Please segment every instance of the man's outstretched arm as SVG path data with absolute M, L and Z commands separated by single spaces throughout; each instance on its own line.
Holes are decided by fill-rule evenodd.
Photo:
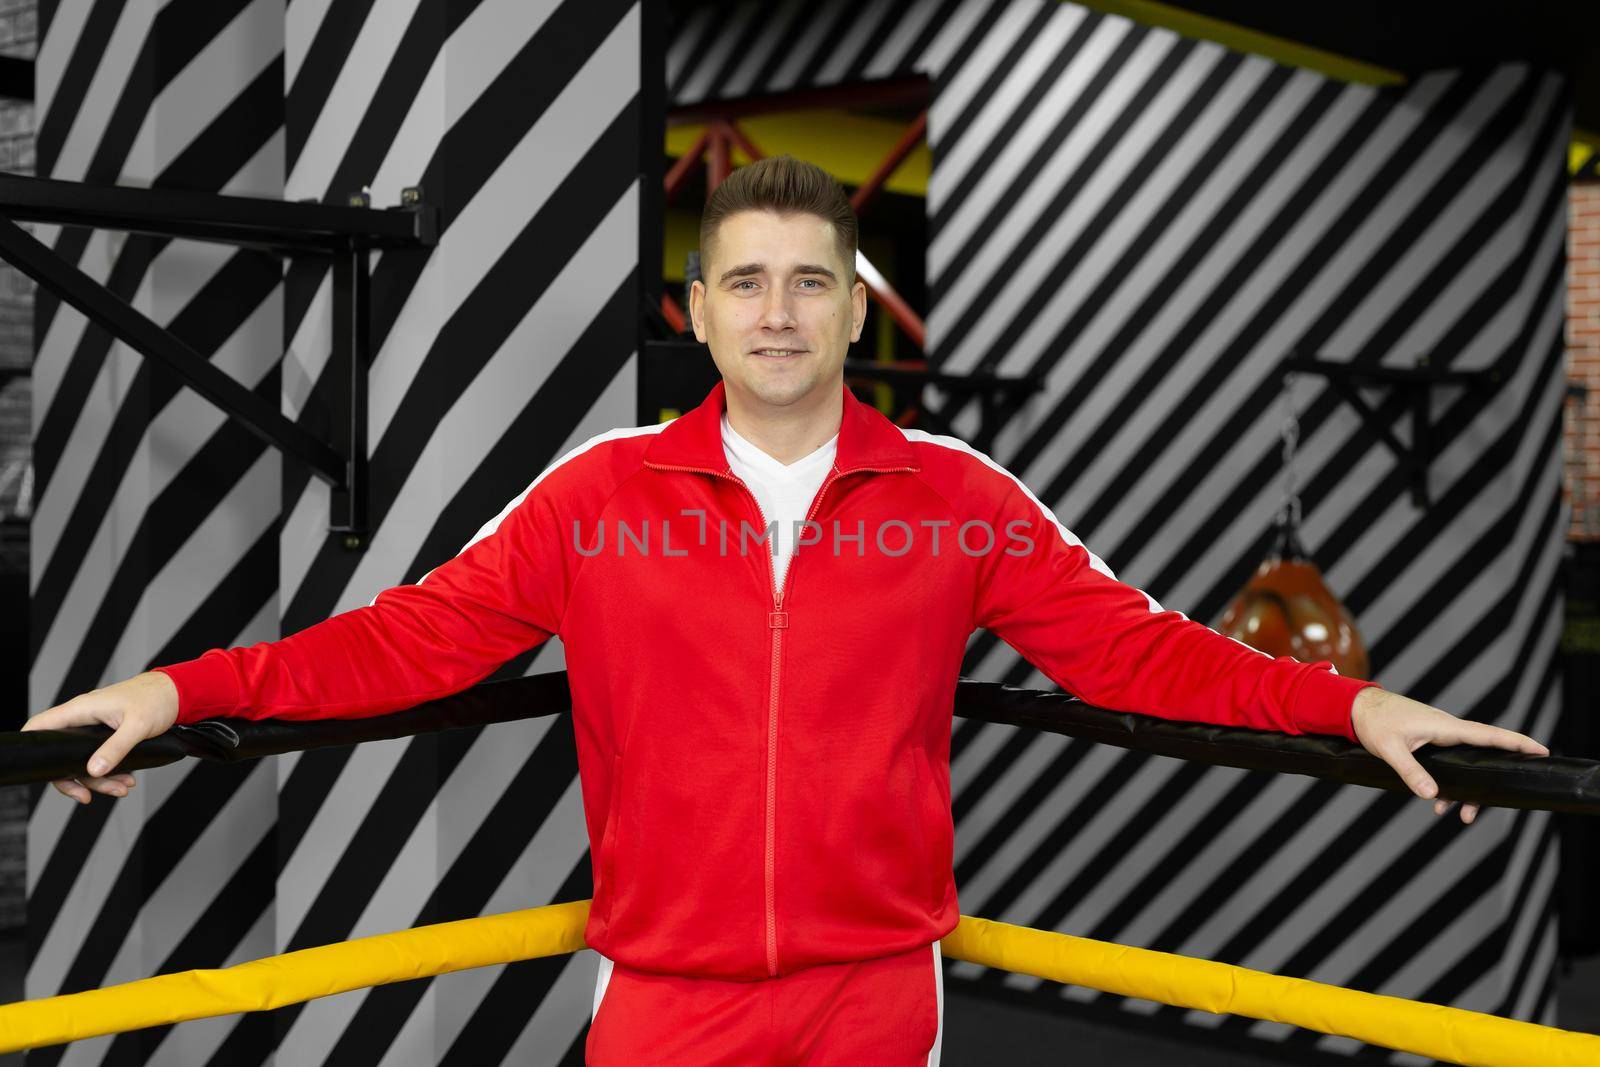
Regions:
M 1441 815 L 1449 806 L 1412 753 L 1425 744 L 1473 744 L 1547 756 L 1548 748 L 1523 734 L 1458 717 L 1362 680 L 1339 675 L 1330 662 L 1304 663 L 1287 656 L 1273 657 L 1163 607 L 1147 594 L 1123 582 L 1017 480 L 996 466 L 988 482 L 996 549 L 982 558 L 975 623 L 993 631 L 1064 689 L 1097 706 L 1170 718 L 1297 733 L 1323 733 L 1347 737 L 1390 764 L 1416 795 L 1435 800 Z M 1461 817 L 1470 823 L 1477 807 L 1465 804 Z
M 135 783 L 131 774 L 107 775 L 137 743 L 179 724 L 219 716 L 302 719 L 362 717 L 387 713 L 465 689 L 520 652 L 558 633 L 575 562 L 560 540 L 560 514 L 576 506 L 572 490 L 577 476 L 557 463 L 480 530 L 457 555 L 412 584 L 385 589 L 370 604 L 334 616 L 280 640 L 243 647 L 211 649 L 196 659 L 155 668 L 132 678 L 74 697 L 31 718 L 22 729 L 51 729 L 102 723 L 114 731 L 89 761 L 86 776 L 54 782 L 59 791 L 86 804 L 92 791 L 120 797 Z

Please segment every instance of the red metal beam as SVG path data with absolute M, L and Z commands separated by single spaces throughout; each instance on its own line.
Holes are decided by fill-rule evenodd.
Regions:
M 868 294 L 876 298 L 884 309 L 920 350 L 926 350 L 926 329 L 922 320 L 899 295 L 888 281 L 872 265 L 863 254 L 857 251 L 857 276 L 865 284 Z
M 759 160 L 765 158 L 765 153 L 751 141 L 731 118 L 721 124 L 729 138 L 749 157 L 753 160 Z
M 701 161 L 710 140 L 709 130 L 703 132 L 684 155 L 677 160 L 665 177 L 664 186 L 665 202 L 671 204 L 693 168 Z
M 662 293 L 661 308 L 664 317 L 676 332 L 681 333 L 686 332 L 688 327 L 685 313 L 670 294 Z
M 918 349 L 926 349 L 926 333 L 925 326 L 921 319 L 885 280 L 875 284 L 866 284 L 868 294 L 874 297 L 900 328 L 911 339 Z
M 903 162 L 925 135 L 928 114 L 925 108 L 907 129 L 868 180 L 859 187 L 851 199 L 852 206 L 859 216 L 891 175 Z
M 707 198 L 727 177 L 731 170 L 729 143 L 725 123 L 715 122 L 707 129 L 710 138 L 707 155 Z

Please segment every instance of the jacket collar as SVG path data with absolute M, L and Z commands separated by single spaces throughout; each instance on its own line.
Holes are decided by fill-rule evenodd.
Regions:
M 702 403 L 668 423 L 653 439 L 642 456 L 647 466 L 696 469 L 728 474 L 730 470 L 721 437 L 721 419 L 726 407 L 725 382 L 720 379 Z M 841 384 L 843 409 L 834 465 L 841 474 L 860 469 L 920 469 L 910 444 L 900 428 L 880 412 L 858 400 L 847 386 Z

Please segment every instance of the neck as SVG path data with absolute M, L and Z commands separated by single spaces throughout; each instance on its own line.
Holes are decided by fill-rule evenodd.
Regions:
M 731 390 L 725 390 L 728 422 L 733 430 L 782 464 L 787 465 L 814 452 L 839 432 L 843 411 L 842 398 L 843 382 L 841 377 L 829 387 L 819 387 L 796 403 L 780 407 L 752 401 Z

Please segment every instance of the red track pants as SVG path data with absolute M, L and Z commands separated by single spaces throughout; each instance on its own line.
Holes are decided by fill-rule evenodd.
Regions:
M 630 1067 L 645 1063 L 667 1067 L 860 1067 L 937 1067 L 940 1055 L 943 1004 L 939 946 L 937 942 L 900 954 L 868 960 L 814 966 L 772 979 L 744 982 L 669 976 L 634 970 L 601 956 L 585 1058 L 588 1067 Z

